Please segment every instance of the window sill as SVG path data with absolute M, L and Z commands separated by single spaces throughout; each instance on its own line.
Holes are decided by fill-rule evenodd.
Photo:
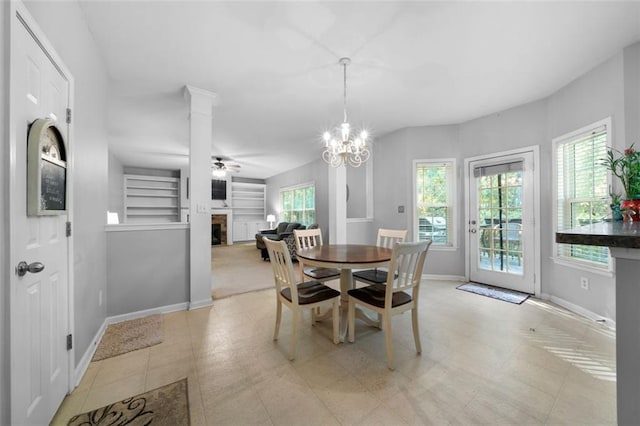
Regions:
M 584 264 L 569 260 L 565 258 L 559 257 L 551 257 L 551 259 L 555 264 L 591 273 L 609 278 L 613 278 L 614 274 L 612 270 L 608 269 L 603 269 L 594 267 Z

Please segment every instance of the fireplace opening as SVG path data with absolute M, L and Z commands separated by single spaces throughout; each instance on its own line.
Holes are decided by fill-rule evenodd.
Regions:
M 211 245 L 220 245 L 222 241 L 222 229 L 221 224 L 211 224 Z

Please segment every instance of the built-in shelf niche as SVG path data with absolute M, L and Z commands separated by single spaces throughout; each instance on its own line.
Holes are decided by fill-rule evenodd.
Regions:
M 180 179 L 173 177 L 152 176 L 124 174 L 124 223 L 155 223 L 180 222 Z

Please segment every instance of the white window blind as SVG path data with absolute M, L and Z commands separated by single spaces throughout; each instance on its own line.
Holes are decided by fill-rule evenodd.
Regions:
M 556 147 L 557 185 L 557 230 L 568 229 L 593 223 L 601 222 L 608 214 L 608 173 L 606 168 L 601 164 L 606 155 L 608 134 L 606 126 L 600 126 L 586 132 L 561 141 Z M 604 247 L 563 244 L 558 244 L 558 255 L 579 262 L 585 262 L 595 267 L 602 268 L 609 268 L 609 256 L 608 249 Z
M 306 184 L 300 186 L 288 188 L 284 188 L 280 190 L 280 204 L 281 220 L 288 222 L 296 222 L 308 226 L 316 222 L 315 201 L 315 184 Z

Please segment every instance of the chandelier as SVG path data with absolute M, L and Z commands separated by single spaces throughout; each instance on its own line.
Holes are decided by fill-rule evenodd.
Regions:
M 355 138 L 351 134 L 351 127 L 347 120 L 346 97 L 347 84 L 346 83 L 346 68 L 351 62 L 350 58 L 343 57 L 339 60 L 339 64 L 343 66 L 344 74 L 344 90 L 343 105 L 344 121 L 335 131 L 333 135 L 328 131 L 323 134 L 323 138 L 325 145 L 322 155 L 323 160 L 334 167 L 348 164 L 354 167 L 358 167 L 369 159 L 370 153 L 366 143 L 368 136 L 366 130 L 362 130 Z

